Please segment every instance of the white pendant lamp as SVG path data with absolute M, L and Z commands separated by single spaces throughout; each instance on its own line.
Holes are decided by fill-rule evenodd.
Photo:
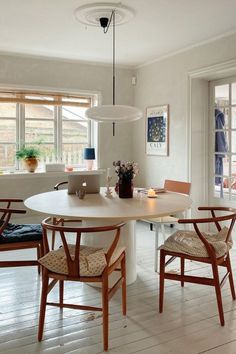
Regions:
M 100 105 L 89 108 L 85 113 L 86 117 L 99 122 L 113 122 L 113 137 L 115 134 L 115 123 L 136 121 L 135 120 L 142 118 L 143 114 L 141 110 L 133 106 L 121 105 L 116 105 L 115 98 L 116 71 L 115 70 L 115 36 L 116 14 L 118 18 L 117 23 L 121 24 L 125 22 L 133 16 L 133 12 L 129 8 L 125 7 L 120 4 L 102 3 L 103 4 L 92 4 L 78 8 L 76 11 L 76 16 L 80 22 L 95 26 L 99 24 L 103 28 L 104 34 L 108 31 L 112 20 L 113 33 L 112 50 L 113 48 L 112 63 L 112 89 L 113 97 L 111 105 Z

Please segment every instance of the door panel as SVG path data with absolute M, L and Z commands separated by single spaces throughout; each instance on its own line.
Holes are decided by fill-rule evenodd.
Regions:
M 209 120 L 209 199 L 209 204 L 216 205 L 230 205 L 236 207 L 236 76 L 222 80 L 212 81 L 209 85 L 209 91 L 210 107 L 209 111 L 210 115 Z

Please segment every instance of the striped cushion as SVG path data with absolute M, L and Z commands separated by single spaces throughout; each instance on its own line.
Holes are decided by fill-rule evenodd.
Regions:
M 107 265 L 105 254 L 107 250 L 99 248 L 84 246 L 80 245 L 80 276 L 100 276 Z M 49 252 L 43 257 L 39 259 L 39 263 L 46 267 L 49 271 L 61 274 L 68 275 L 68 270 L 66 256 L 65 252 L 64 247 Z M 117 247 L 114 253 L 110 262 L 111 265 L 116 261 L 125 249 L 124 247 Z M 68 244 L 69 251 L 72 258 L 74 260 L 75 250 L 75 245 Z
M 191 255 L 197 257 L 209 257 L 208 253 L 203 243 L 198 236 L 195 231 L 178 230 L 165 241 L 163 245 L 158 248 L 163 249 L 168 251 L 186 254 Z M 225 240 L 227 235 L 228 229 L 227 227 L 223 227 L 219 233 L 215 234 L 202 233 L 208 242 L 212 245 L 215 250 L 217 258 L 225 255 L 232 246 L 233 243 L 231 238 L 226 244 Z

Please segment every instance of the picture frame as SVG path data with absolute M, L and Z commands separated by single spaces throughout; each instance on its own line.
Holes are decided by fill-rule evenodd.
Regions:
M 162 105 L 150 107 L 147 108 L 146 113 L 146 154 L 149 155 L 168 156 L 169 152 L 169 106 L 168 104 Z

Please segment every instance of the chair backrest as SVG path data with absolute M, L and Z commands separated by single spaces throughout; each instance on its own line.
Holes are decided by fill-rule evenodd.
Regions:
M 115 225 L 104 226 L 92 227 L 81 227 L 77 226 L 75 227 L 58 225 L 52 224 L 52 219 L 50 217 L 42 221 L 43 235 L 44 254 L 46 254 L 50 251 L 49 244 L 48 235 L 50 237 L 51 232 L 49 234 L 48 231 L 53 231 L 59 234 L 63 245 L 66 257 L 68 272 L 68 276 L 75 277 L 80 277 L 80 262 L 79 260 L 80 250 L 81 234 L 86 237 L 86 233 L 94 233 L 114 231 L 114 238 L 111 237 L 111 243 L 106 252 L 105 253 L 106 260 L 106 264 L 109 264 L 116 247 L 119 241 L 120 235 L 120 230 L 124 223 L 120 223 Z M 67 240 L 68 232 L 71 238 L 74 233 L 75 239 L 75 253 L 73 259 L 70 254 L 68 245 Z
M 68 184 L 68 181 L 65 181 L 57 183 L 54 187 L 54 190 L 59 190 L 62 185 L 64 185 Z
M 26 212 L 26 210 L 18 209 L 14 208 L 13 209 L 11 204 L 14 203 L 20 202 L 21 204 L 23 201 L 24 200 L 13 198 L 1 198 L 0 201 L 0 203 L 4 203 L 6 205 L 2 206 L 4 207 L 0 206 L 0 237 L 2 233 L 7 226 L 12 214 L 25 214 Z
M 189 195 L 190 193 L 191 187 L 191 183 L 187 182 L 178 181 L 172 180 L 165 180 L 164 187 L 167 191 L 170 191 L 183 194 Z

